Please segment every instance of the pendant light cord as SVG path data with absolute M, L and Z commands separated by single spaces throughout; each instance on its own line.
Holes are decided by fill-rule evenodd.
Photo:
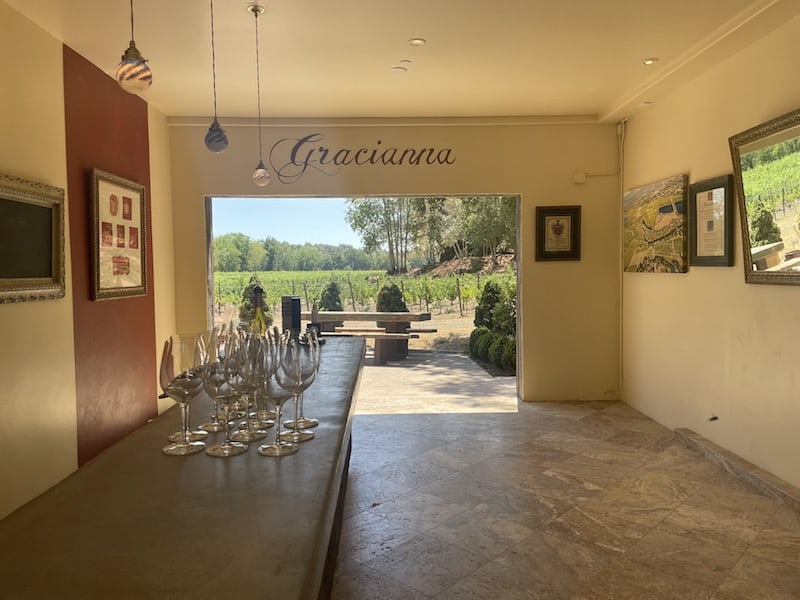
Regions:
M 131 28 L 131 41 L 135 40 L 134 35 L 134 17 L 133 0 L 130 0 L 130 6 Z
M 259 158 L 262 163 L 263 161 L 262 155 L 261 122 L 261 107 L 260 84 L 260 71 L 259 48 L 258 19 L 259 10 L 254 10 L 255 20 L 255 38 L 256 56 L 257 78 L 257 90 L 258 112 L 258 131 L 259 153 Z
M 214 116 L 214 120 L 217 121 L 217 104 L 216 81 L 215 58 L 215 39 L 214 16 L 214 7 L 213 0 L 210 0 L 211 20 L 211 39 L 212 61 L 212 78 L 213 96 Z

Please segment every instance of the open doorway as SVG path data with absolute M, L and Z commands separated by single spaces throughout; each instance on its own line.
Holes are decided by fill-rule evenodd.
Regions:
M 498 385 L 501 377 L 515 389 L 516 343 L 518 196 L 413 197 L 325 198 L 207 198 L 209 269 L 209 295 L 213 300 L 213 320 L 217 323 L 248 319 L 243 310 L 243 291 L 254 274 L 259 280 L 272 321 L 281 325 L 281 296 L 299 295 L 303 311 L 311 311 L 316 302 L 319 309 L 365 312 L 381 309 L 379 295 L 388 285 L 399 289 L 406 310 L 431 315 L 424 323 L 414 323 L 414 338 L 406 342 L 410 355 L 430 368 L 434 361 L 426 353 L 439 353 L 439 367 L 443 367 L 446 352 L 451 363 L 469 355 Z M 342 322 L 337 325 L 351 331 L 373 328 L 381 323 Z M 481 306 L 483 291 L 491 289 L 489 305 Z M 367 338 L 368 352 L 373 351 L 375 339 Z M 326 304 L 334 287 L 333 305 Z

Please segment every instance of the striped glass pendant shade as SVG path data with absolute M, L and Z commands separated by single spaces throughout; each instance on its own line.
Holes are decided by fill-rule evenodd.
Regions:
M 151 70 L 132 40 L 129 47 L 122 56 L 122 60 L 117 69 L 116 74 L 117 80 L 122 89 L 129 93 L 138 94 L 148 89 L 152 83 L 152 74 Z

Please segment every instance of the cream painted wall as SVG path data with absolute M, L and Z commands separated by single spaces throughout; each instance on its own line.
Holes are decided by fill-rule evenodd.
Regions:
M 796 486 L 800 486 L 800 434 L 800 378 L 797 367 L 800 362 L 800 322 L 794 310 L 800 303 L 800 288 L 744 284 L 738 221 L 735 226 L 735 266 L 730 268 L 691 268 L 687 274 L 666 275 L 626 273 L 623 278 L 623 400 L 670 428 L 687 427 Z M 768 36 L 721 63 L 686 86 L 676 90 L 630 122 L 627 135 L 624 182 L 626 189 L 679 173 L 689 173 L 690 183 L 733 172 L 727 140 L 731 135 L 800 107 L 800 81 L 794 59 L 800 51 L 800 19 L 795 18 Z
M 207 325 L 205 251 L 203 195 L 337 196 L 467 194 L 520 194 L 520 297 L 521 345 L 520 396 L 525 400 L 593 400 L 618 398 L 619 337 L 618 176 L 589 177 L 584 185 L 573 184 L 573 172 L 613 172 L 617 162 L 617 139 L 615 125 L 538 123 L 482 124 L 476 121 L 423 125 L 357 123 L 337 126 L 302 123 L 268 127 L 264 134 L 265 158 L 274 141 L 319 132 L 326 136 L 322 144 L 336 149 L 382 146 L 452 148 L 457 161 L 451 166 L 348 166 L 329 176 L 311 168 L 293 184 L 283 184 L 275 180 L 266 188 L 257 188 L 250 179 L 258 159 L 257 132 L 252 126 L 229 126 L 230 149 L 219 155 L 211 154 L 202 142 L 209 123 L 190 124 L 176 120 L 170 130 L 175 229 L 176 319 L 179 332 L 197 330 Z M 582 261 L 576 262 L 540 263 L 534 261 L 534 206 L 576 204 L 583 205 Z M 297 227 L 324 227 L 298 203 Z
M 0 518 L 42 492 L 77 468 L 76 410 L 69 231 L 66 221 L 66 295 L 63 299 L 0 305 L 0 363 L 2 367 L 3 390 L 0 396 Z M 0 172 L 66 189 L 65 135 L 63 93 L 62 44 L 22 17 L 4 3 L 0 3 L 0 54 L 8 58 L 0 63 L 0 79 L 14 84 L 5 87 L 0 97 L 0 122 L 6 143 L 0 146 Z
M 158 378 L 158 364 L 161 357 L 163 340 L 176 333 L 175 314 L 175 285 L 172 194 L 169 143 L 169 130 L 166 118 L 155 109 L 148 106 L 148 129 L 150 152 L 150 182 L 149 199 L 151 203 L 151 223 L 150 232 L 152 237 L 154 261 L 154 309 L 155 315 L 156 363 L 154 372 Z M 158 413 L 162 412 L 175 404 L 171 399 L 158 399 Z M 161 390 L 157 381 L 156 388 Z

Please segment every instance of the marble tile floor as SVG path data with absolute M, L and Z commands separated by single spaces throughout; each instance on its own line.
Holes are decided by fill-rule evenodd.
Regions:
M 358 414 L 354 421 L 352 458 L 333 595 L 334 600 L 528 600 L 533 599 L 614 600 L 786 600 L 800 597 L 800 515 L 677 442 L 672 432 L 620 402 L 584 403 L 519 403 L 517 412 L 453 414 Z

